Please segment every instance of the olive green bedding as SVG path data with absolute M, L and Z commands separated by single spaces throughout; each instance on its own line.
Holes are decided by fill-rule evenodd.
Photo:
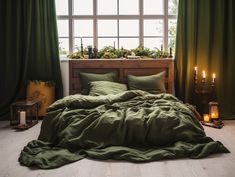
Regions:
M 123 160 L 134 162 L 146 162 L 164 159 L 181 158 L 185 157 L 192 158 L 202 158 L 214 153 L 224 153 L 229 152 L 221 143 L 206 136 L 202 126 L 191 109 L 171 94 L 152 94 L 142 91 L 133 90 L 124 92 L 116 95 L 94 96 L 77 95 L 69 96 L 57 101 L 48 108 L 46 117 L 43 120 L 40 133 L 38 140 L 34 140 L 28 143 L 21 152 L 19 159 L 20 163 L 27 166 L 36 166 L 40 168 L 55 168 L 85 158 L 100 159 L 104 160 L 108 159 Z

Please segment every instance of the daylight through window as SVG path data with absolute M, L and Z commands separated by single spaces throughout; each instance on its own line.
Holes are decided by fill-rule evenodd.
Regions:
M 56 0 L 57 23 L 58 27 L 59 43 L 60 54 L 65 55 L 73 52 L 80 48 L 82 39 L 82 41 L 84 48 L 89 45 L 96 46 L 99 50 L 106 46 L 114 46 L 117 48 L 121 48 L 132 49 L 142 45 L 152 50 L 157 48 L 159 49 L 162 44 L 164 51 L 168 51 L 171 46 L 174 52 L 175 45 L 177 10 L 178 0 Z

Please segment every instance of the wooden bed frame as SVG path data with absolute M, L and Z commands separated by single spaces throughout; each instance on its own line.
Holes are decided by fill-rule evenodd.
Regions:
M 69 95 L 73 94 L 80 93 L 81 89 L 80 78 L 79 73 L 81 72 L 96 73 L 100 73 L 117 72 L 119 77 L 119 82 L 123 83 L 127 83 L 127 75 L 144 76 L 156 74 L 162 71 L 166 71 L 166 75 L 165 82 L 167 92 L 174 94 L 174 61 L 171 57 L 171 59 L 81 59 L 77 59 L 69 60 Z

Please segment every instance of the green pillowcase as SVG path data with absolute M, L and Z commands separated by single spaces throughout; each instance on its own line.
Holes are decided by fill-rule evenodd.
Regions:
M 165 71 L 164 71 L 155 75 L 145 76 L 138 76 L 128 75 L 128 86 L 130 90 L 141 90 L 146 91 L 150 93 L 164 93 L 166 92 L 165 85 L 165 81 L 164 83 L 165 77 Z
M 127 87 L 126 84 L 116 83 L 117 82 L 103 81 L 93 81 L 95 82 L 90 82 L 89 85 L 89 91 L 90 89 L 89 95 L 94 96 L 104 95 L 111 94 L 117 94 L 122 92 L 127 91 Z
M 99 74 L 91 73 L 80 72 L 81 89 L 81 94 L 87 95 L 89 93 L 89 89 L 88 85 L 90 82 L 97 81 L 109 81 L 114 82 L 118 80 L 117 75 L 117 73 L 113 72 L 103 74 Z

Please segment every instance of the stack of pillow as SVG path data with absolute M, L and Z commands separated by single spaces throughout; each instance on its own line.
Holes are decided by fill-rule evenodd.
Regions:
M 141 90 L 146 91 L 153 94 L 158 93 L 164 93 L 166 92 L 164 79 L 165 79 L 165 71 L 164 71 L 157 74 L 148 76 L 140 76 L 128 75 L 127 81 L 127 85 L 122 83 L 118 83 L 118 77 L 117 73 L 113 72 L 102 74 L 88 73 L 82 72 L 80 73 L 81 87 L 81 93 L 85 95 L 97 96 L 102 95 L 112 94 L 116 94 L 129 90 Z

